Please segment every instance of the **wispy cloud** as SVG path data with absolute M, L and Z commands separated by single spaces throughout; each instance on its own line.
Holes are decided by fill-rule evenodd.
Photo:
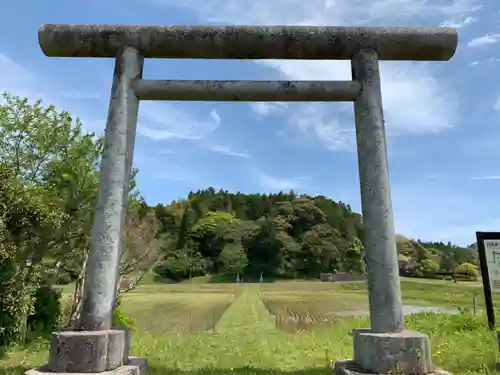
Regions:
M 493 110 L 498 111 L 500 111 L 500 95 L 499 95 L 493 106 Z
M 281 177 L 275 176 L 265 173 L 261 171 L 254 171 L 254 177 L 259 185 L 263 188 L 270 191 L 278 191 L 280 190 L 285 191 L 295 189 L 301 189 L 306 187 L 309 179 L 309 176 L 287 177 Z
M 483 47 L 498 43 L 500 40 L 500 34 L 487 34 L 480 37 L 475 38 L 468 42 L 468 46 L 474 48 Z
M 33 70 L 28 68 L 5 54 L 0 54 L 0 93 L 5 91 L 17 96 L 28 98 L 31 103 L 38 99 L 42 100 L 42 105 L 47 106 L 51 104 L 55 105 L 58 110 L 69 110 L 74 116 L 78 115 L 87 131 L 101 132 L 104 128 L 105 120 L 101 119 L 98 120 L 92 112 L 87 110 L 85 101 L 90 100 L 94 100 L 102 98 L 101 94 L 97 92 L 89 92 L 74 90 L 68 90 L 62 89 L 52 82 Z
M 500 175 L 492 175 L 490 176 L 483 176 L 473 177 L 470 179 L 475 180 L 500 180 Z
M 253 103 L 249 103 L 249 105 L 255 114 L 262 116 L 267 116 L 273 114 L 280 113 L 284 113 L 288 107 L 288 103 L 284 102 L 257 102 Z
M 209 141 L 204 139 L 211 134 L 220 126 L 221 120 L 219 114 L 214 110 L 207 114 L 198 115 L 191 113 L 172 103 L 142 102 L 139 114 L 138 133 L 153 140 L 163 140 L 172 139 L 181 140 L 204 141 L 192 145 L 229 156 L 240 157 L 249 157 L 249 153 L 242 151 L 236 151 L 228 145 L 222 145 L 213 140 Z M 17 63 L 6 55 L 0 54 L 0 92 L 6 91 L 22 97 L 27 97 L 31 100 L 42 99 L 44 104 L 54 104 L 60 109 L 66 108 L 82 119 L 83 124 L 87 130 L 101 132 L 105 125 L 105 119 L 95 121 L 85 106 L 77 105 L 73 103 L 83 103 L 87 100 L 101 99 L 105 96 L 98 92 L 72 91 L 57 88 L 37 73 Z M 186 173 L 162 173 L 162 179 L 172 175 L 177 179 Z M 160 154 L 175 153 L 175 151 L 170 149 L 159 150 Z
M 403 19 L 419 19 L 440 16 L 447 19 L 453 19 L 457 17 L 465 17 L 481 8 L 479 1 L 475 0 L 446 0 L 440 1 L 418 0 L 313 0 L 306 2 L 299 2 L 295 0 L 278 0 L 274 1 L 260 0 L 241 0 L 237 2 L 230 2 L 223 0 L 204 1 L 200 0 L 186 0 L 180 3 L 174 0 L 151 0 L 152 3 L 160 5 L 172 5 L 185 7 L 197 12 L 207 19 L 212 22 L 229 22 L 237 24 L 253 24 L 258 19 L 261 24 L 309 24 L 336 25 L 378 23 L 390 19 L 394 22 Z
M 306 106 L 301 106 L 300 109 L 291 114 L 290 119 L 290 123 L 298 132 L 299 139 L 303 140 L 312 139 L 320 142 L 328 149 L 335 151 L 353 150 L 356 144 L 355 135 L 354 124 L 343 125 L 339 121 L 332 117 L 328 110 L 328 106 L 323 103 L 313 103 Z
M 201 139 L 213 132 L 220 126 L 221 121 L 220 117 L 216 111 L 212 110 L 208 116 L 196 116 L 170 103 L 163 103 L 147 102 L 142 105 L 139 115 L 138 133 L 144 136 L 154 140 L 180 139 L 195 140 Z
M 207 145 L 207 147 L 210 151 L 211 151 L 230 156 L 246 158 L 250 157 L 251 155 L 246 152 L 233 150 L 230 146 L 224 145 L 212 144 Z
M 429 174 L 425 176 L 426 179 L 433 180 L 438 179 L 443 177 L 443 174 L 439 173 L 431 173 L 433 174 Z
M 32 100 L 42 99 L 47 104 L 56 101 L 58 105 L 62 105 L 65 100 L 93 100 L 103 98 L 102 94 L 98 92 L 90 92 L 74 90 L 66 90 L 57 87 L 47 79 L 26 67 L 22 64 L 17 62 L 8 56 L 0 53 L 0 91 L 6 91 L 18 96 L 26 97 Z
M 459 20 L 450 20 L 442 22 L 440 25 L 442 27 L 461 28 L 468 26 L 476 22 L 477 18 L 470 16 L 469 16 Z

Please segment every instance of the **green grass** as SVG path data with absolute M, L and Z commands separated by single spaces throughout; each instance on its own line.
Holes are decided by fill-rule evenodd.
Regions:
M 369 319 L 338 316 L 343 312 L 367 308 L 366 288 L 363 282 L 335 284 L 318 282 L 291 281 L 265 284 L 205 284 L 197 282 L 168 285 L 151 284 L 143 285 L 123 298 L 122 306 L 137 322 L 138 330 L 133 339 L 133 354 L 148 358 L 153 374 L 184 374 L 188 375 L 221 374 L 251 374 L 262 375 L 286 373 L 300 375 L 332 374 L 328 366 L 334 361 L 352 357 L 352 329 L 369 326 Z M 404 304 L 462 308 L 471 308 L 473 295 L 477 294 L 478 317 L 468 315 L 418 314 L 406 318 L 408 328 L 427 333 L 431 336 L 434 364 L 456 374 L 493 373 L 496 361 L 500 361 L 495 333 L 485 328 L 485 320 L 481 310 L 483 305 L 481 288 L 467 283 L 404 279 L 402 283 Z M 0 363 L 0 374 L 17 374 L 46 362 L 48 343 L 41 342 L 26 348 L 14 348 Z

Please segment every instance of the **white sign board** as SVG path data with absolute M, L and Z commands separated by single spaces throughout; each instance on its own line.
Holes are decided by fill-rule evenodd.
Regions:
M 484 245 L 486 256 L 488 271 L 490 282 L 492 289 L 500 289 L 500 240 L 484 240 Z

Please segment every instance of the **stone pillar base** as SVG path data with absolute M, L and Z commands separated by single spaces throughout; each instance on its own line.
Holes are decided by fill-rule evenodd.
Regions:
M 145 359 L 136 357 L 129 357 L 127 365 L 117 367 L 116 369 L 102 372 L 98 373 L 100 375 L 144 375 L 148 370 L 147 362 Z M 55 372 L 50 370 L 49 365 L 45 365 L 38 368 L 26 371 L 23 375 L 96 375 L 96 373 L 67 373 Z
M 112 330 L 92 331 L 66 331 L 53 333 L 51 343 L 48 367 L 52 372 L 63 373 L 97 373 L 107 371 L 111 371 L 123 365 L 126 341 L 126 336 L 124 330 Z
M 332 366 L 333 372 L 334 375 L 375 375 L 375 373 L 371 373 L 363 370 L 352 360 L 341 360 L 336 362 L 334 366 Z M 427 375 L 453 375 L 446 371 L 438 369 L 436 369 L 432 372 Z
M 147 362 L 143 358 L 129 357 L 130 339 L 129 333 L 121 329 L 111 329 L 99 331 L 66 331 L 53 333 L 48 364 L 36 369 L 27 371 L 25 375 L 36 375 L 40 373 L 67 374 L 94 374 L 99 373 L 140 375 L 145 373 L 147 369 Z
M 333 371 L 337 374 L 351 375 L 358 374 L 390 374 L 423 375 L 434 373 L 447 374 L 445 371 L 437 371 L 433 368 L 431 354 L 430 341 L 428 336 L 418 332 L 410 331 L 406 331 L 395 333 L 377 333 L 373 332 L 369 329 L 361 329 L 353 331 L 354 356 L 354 361 L 339 361 L 335 366 Z

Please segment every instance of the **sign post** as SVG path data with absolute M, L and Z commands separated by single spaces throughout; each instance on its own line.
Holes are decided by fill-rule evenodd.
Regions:
M 489 328 L 493 330 L 495 327 L 495 318 L 492 295 L 492 290 L 500 290 L 500 232 L 476 232 L 476 236 L 478 248 L 481 272 L 482 277 L 488 323 Z

